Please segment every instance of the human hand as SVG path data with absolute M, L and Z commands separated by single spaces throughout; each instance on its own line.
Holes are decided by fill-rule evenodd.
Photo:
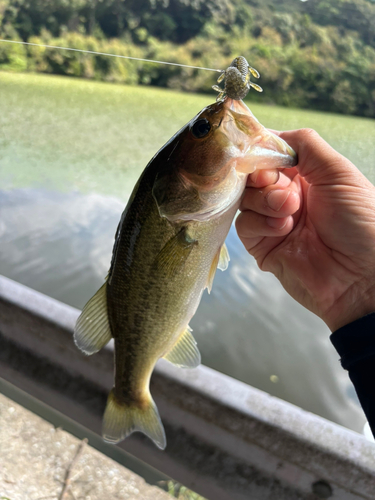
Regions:
M 261 270 L 272 272 L 280 281 L 288 293 L 300 303 L 323 319 L 332 331 L 375 310 L 375 188 L 351 162 L 333 149 L 314 130 L 303 129 L 278 133 L 298 153 L 298 165 L 291 169 L 286 169 L 278 174 L 274 171 L 258 171 L 250 175 L 240 208 L 241 212 L 236 221 L 237 232 L 246 249 L 254 256 Z

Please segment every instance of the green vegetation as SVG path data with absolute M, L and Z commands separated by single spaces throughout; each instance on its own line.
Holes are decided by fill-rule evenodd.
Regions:
M 30 187 L 70 192 L 75 190 L 86 193 L 96 193 L 116 197 L 125 202 L 144 167 L 160 147 L 199 111 L 214 100 L 214 95 L 187 94 L 166 89 L 121 85 L 39 74 L 0 72 L 0 182 L 3 189 Z M 371 181 L 375 183 L 374 136 L 374 123 L 372 119 L 339 115 L 254 103 L 250 103 L 253 112 L 264 126 L 280 130 L 307 127 L 314 128 L 336 149 L 356 164 Z
M 176 481 L 171 480 L 169 481 L 164 481 L 160 483 L 160 486 L 166 491 L 174 498 L 181 500 L 206 500 L 205 498 L 190 490 Z
M 244 55 L 261 73 L 261 84 L 266 92 L 261 96 L 251 93 L 253 99 L 263 102 L 373 117 L 375 116 L 375 3 L 369 0 L 312 0 L 305 2 L 297 0 L 127 0 L 0 0 L 0 37 L 76 48 L 225 69 L 235 55 Z M 50 49 L 4 44 L 0 45 L 0 68 L 5 70 L 43 72 L 129 84 L 145 84 L 195 92 L 209 92 L 213 83 L 213 74 L 204 71 L 140 63 L 107 57 Z

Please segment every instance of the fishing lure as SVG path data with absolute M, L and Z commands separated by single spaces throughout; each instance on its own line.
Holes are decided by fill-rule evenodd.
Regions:
M 149 63 L 162 64 L 217 72 L 221 73 L 217 81 L 218 84 L 225 80 L 223 89 L 216 85 L 211 87 L 219 93 L 215 101 L 221 102 L 227 97 L 237 100 L 245 98 L 251 87 L 260 92 L 264 91 L 260 86 L 250 81 L 251 75 L 258 79 L 260 76 L 259 72 L 248 64 L 247 60 L 242 56 L 236 57 L 232 62 L 230 66 L 225 70 L 195 66 L 171 62 L 146 59 L 122 55 L 113 54 L 94 51 L 72 48 L 28 42 L 12 40 L 0 39 L 0 43 L 8 43 L 42 47 L 92 54 L 141 61 Z
M 217 81 L 220 84 L 224 79 L 224 89 L 223 89 L 217 85 L 211 87 L 219 93 L 215 101 L 221 101 L 228 97 L 235 100 L 240 100 L 245 98 L 251 87 L 260 92 L 264 91 L 260 86 L 250 81 L 251 75 L 258 79 L 260 76 L 259 72 L 250 66 L 247 61 L 243 56 L 240 56 L 235 58 L 227 69 L 222 72 Z

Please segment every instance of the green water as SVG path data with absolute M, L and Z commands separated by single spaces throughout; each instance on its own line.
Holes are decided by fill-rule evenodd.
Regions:
M 126 199 L 140 172 L 155 153 L 173 134 L 205 106 L 214 100 L 214 92 L 209 96 L 180 93 L 162 89 L 123 86 L 54 76 L 25 74 L 0 73 L 0 181 L 3 189 L 18 187 L 41 187 L 63 191 L 77 190 L 85 193 L 94 192 Z M 375 170 L 374 121 L 369 119 L 301 110 L 250 104 L 251 109 L 263 124 L 272 128 L 282 130 L 304 127 L 314 128 L 335 148 L 350 159 L 374 182 Z

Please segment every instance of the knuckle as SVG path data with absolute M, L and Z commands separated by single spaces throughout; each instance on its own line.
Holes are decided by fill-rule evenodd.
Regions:
M 238 235 L 240 239 L 252 238 L 258 236 L 259 222 L 257 215 L 253 211 L 245 211 L 240 213 L 236 219 L 235 223 L 235 227 Z
M 300 134 L 302 140 L 306 140 L 308 141 L 312 139 L 319 138 L 320 136 L 314 129 L 310 128 L 303 128 L 299 130 L 299 134 Z
M 256 199 L 256 195 L 257 193 L 256 189 L 247 187 L 244 193 L 241 201 L 240 204 L 239 210 L 242 212 L 248 210 L 252 210 L 254 206 L 254 200 Z

